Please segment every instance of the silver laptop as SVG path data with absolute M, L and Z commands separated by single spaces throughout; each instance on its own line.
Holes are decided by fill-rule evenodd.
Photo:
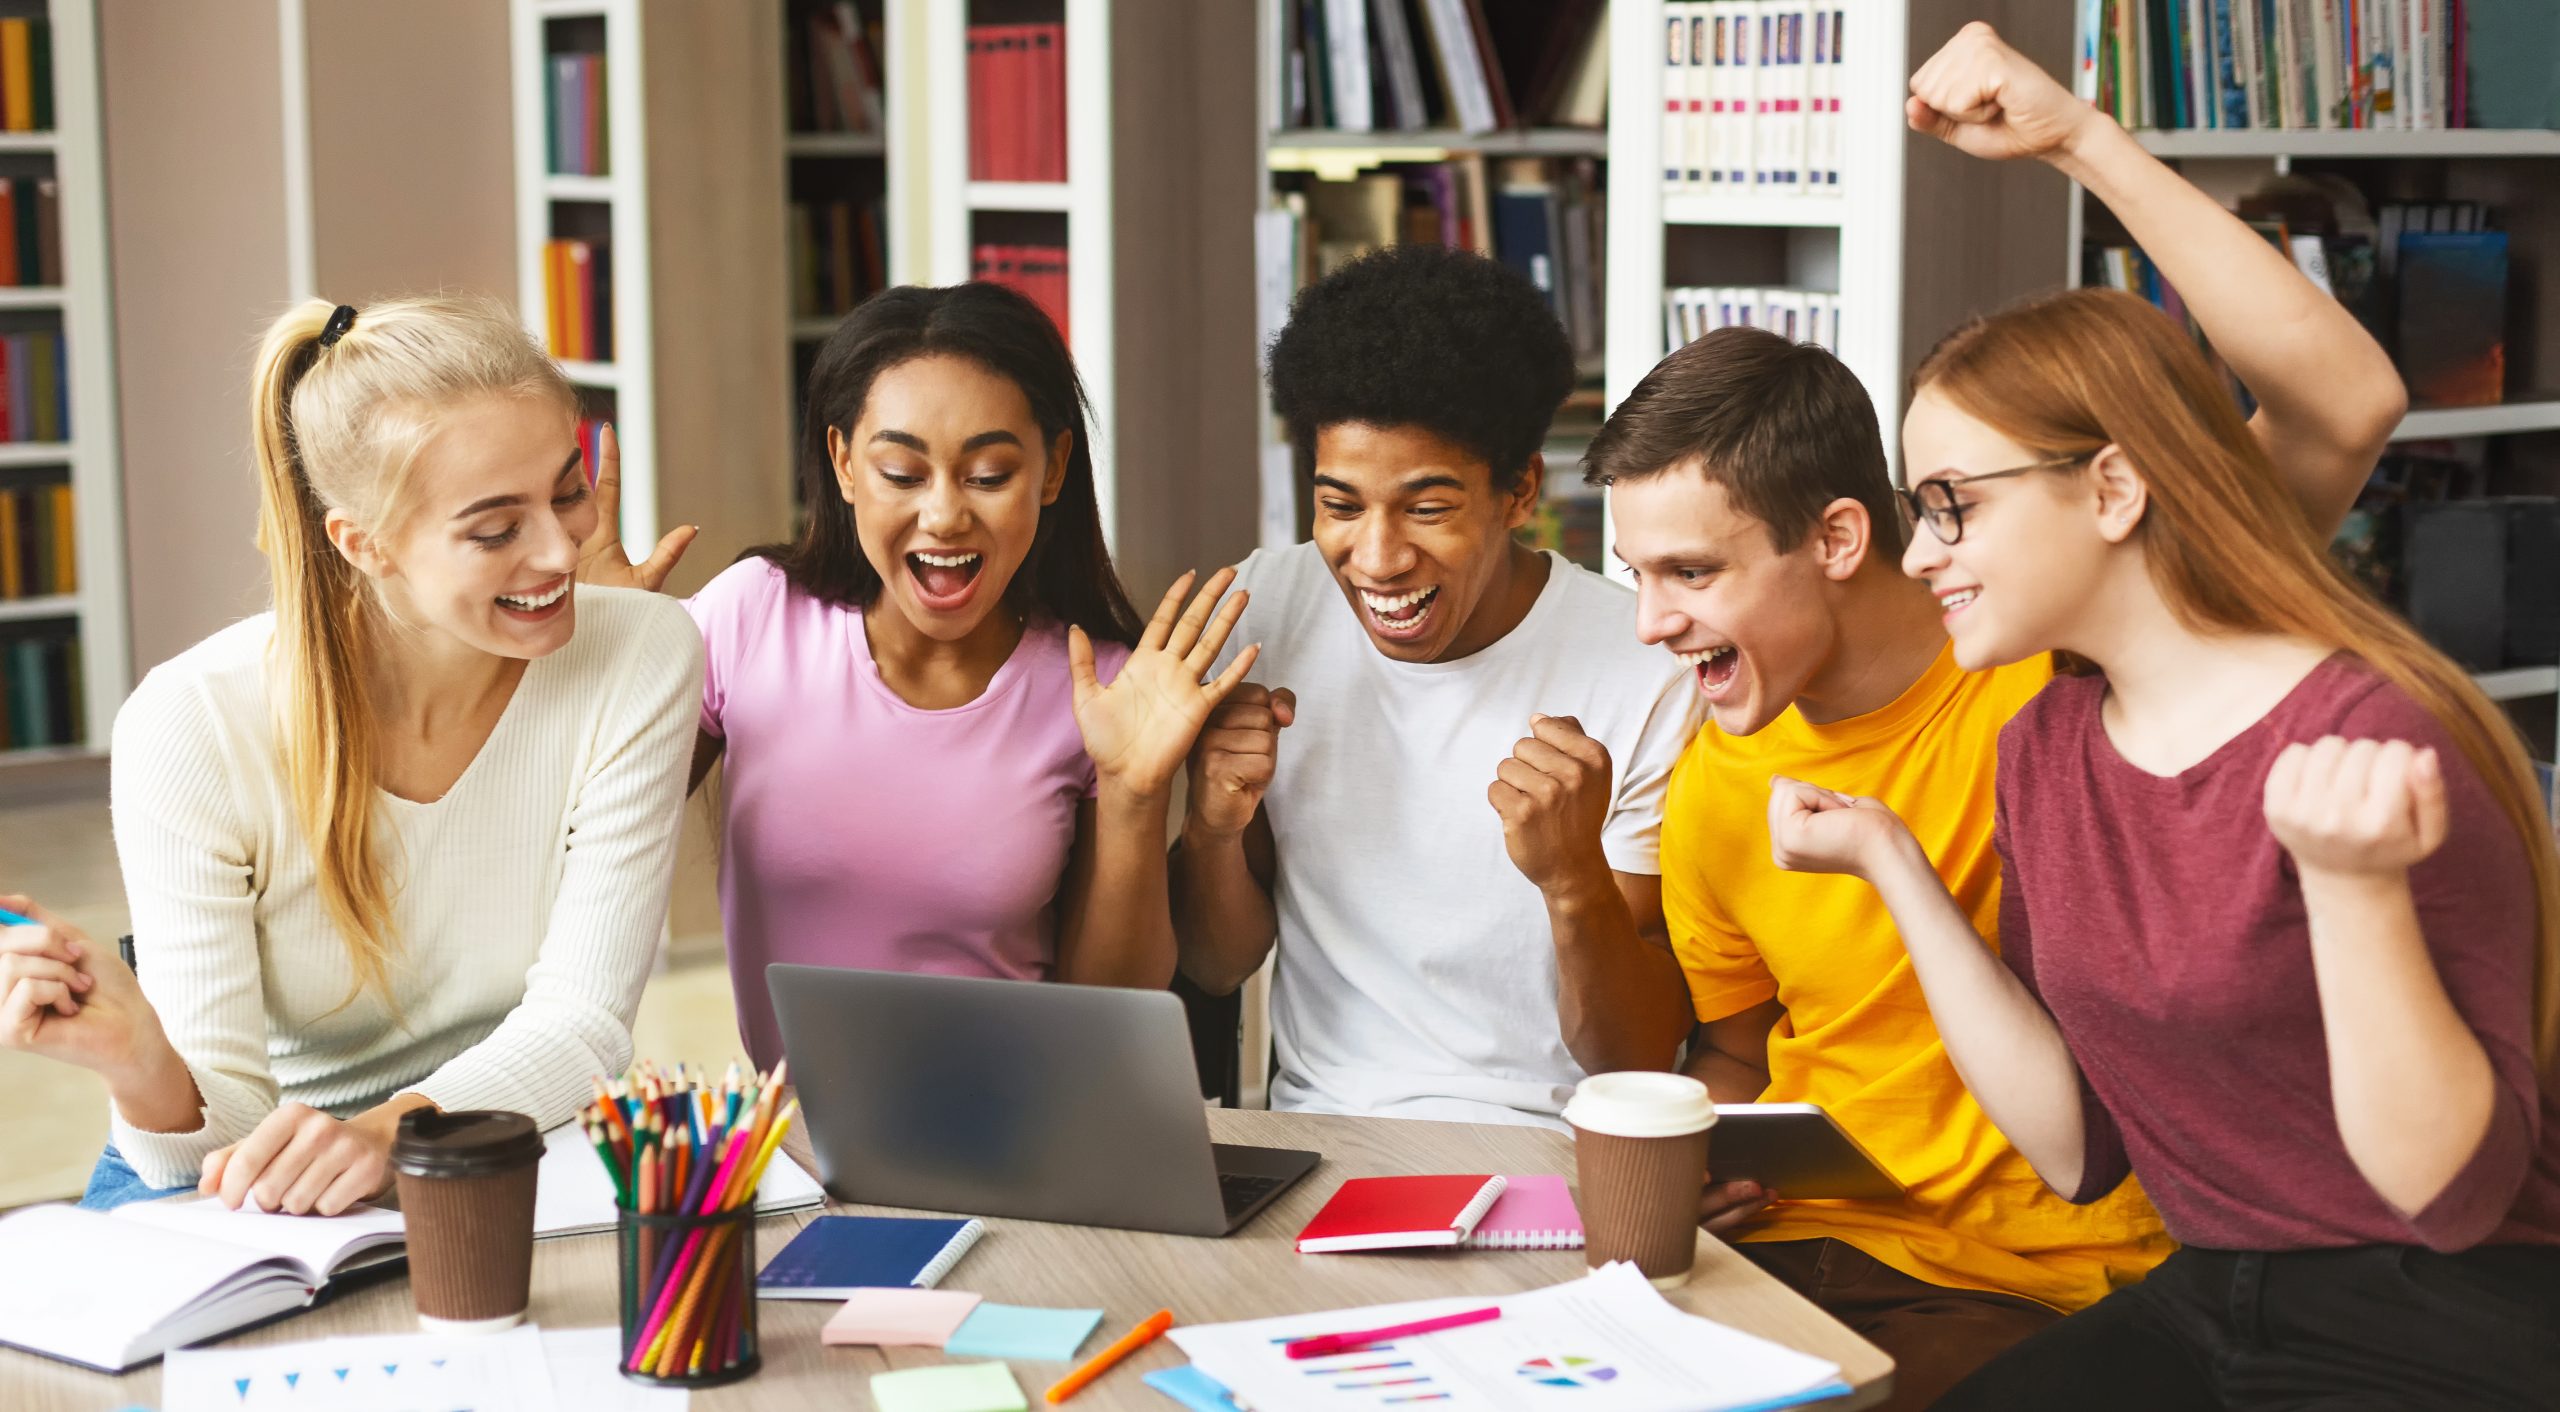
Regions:
M 1211 1143 L 1181 1002 L 1168 992 L 773 964 L 767 979 L 825 1189 L 842 1201 L 1215 1237 L 1237 1229 L 1321 1160 L 1314 1152 Z

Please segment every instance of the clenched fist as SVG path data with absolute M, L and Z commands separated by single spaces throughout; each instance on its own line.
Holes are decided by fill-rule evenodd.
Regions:
M 2432 854 L 2445 840 L 2448 825 L 2444 780 L 2436 752 L 2401 741 L 2349 740 L 2331 735 L 2313 744 L 2291 744 L 2279 755 L 2266 781 L 2263 808 L 2270 830 L 2304 872 L 2369 874 L 2402 872 Z
M 1294 719 L 1294 694 L 1286 689 L 1273 690 L 1255 682 L 1237 685 L 1210 714 L 1190 752 L 1187 827 L 1230 838 L 1243 834 L 1274 776 L 1279 735 Z
M 2052 156 L 2071 150 L 2091 127 L 2109 120 L 2003 41 L 1990 24 L 1978 21 L 1968 23 L 1913 75 L 1905 115 L 1910 128 L 1931 135 L 1971 155 L 1993 160 Z
M 1575 876 L 1605 875 L 1608 865 L 1602 846 L 1602 832 L 1611 802 L 1612 762 L 1606 747 L 1586 735 L 1575 718 L 1539 715 L 1532 718 L 1531 731 L 1499 765 L 1487 799 L 1501 819 L 1507 851 L 1516 868 L 1545 892 Z

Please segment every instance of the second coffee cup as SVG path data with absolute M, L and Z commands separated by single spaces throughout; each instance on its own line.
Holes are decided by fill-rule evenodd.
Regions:
M 1716 1118 L 1714 1102 L 1700 1081 L 1671 1073 L 1631 1071 L 1594 1075 L 1581 1082 L 1561 1114 L 1574 1130 L 1578 1182 L 1586 1231 L 1586 1261 L 1595 1268 L 1615 1260 L 1630 1260 L 1658 1288 L 1684 1283 L 1694 1259 L 1699 1198 L 1708 1165 L 1709 1134 Z

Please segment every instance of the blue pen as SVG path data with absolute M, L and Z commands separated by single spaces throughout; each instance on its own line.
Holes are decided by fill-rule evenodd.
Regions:
M 4 908 L 0 908 L 0 926 L 31 926 L 40 925 L 33 920 Z

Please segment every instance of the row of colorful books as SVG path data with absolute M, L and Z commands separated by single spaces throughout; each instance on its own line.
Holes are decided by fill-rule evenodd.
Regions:
M 49 21 L 41 17 L 0 19 L 0 130 L 15 132 L 50 131 L 55 127 L 53 74 Z
M 85 710 L 81 647 L 75 627 L 63 625 L 21 629 L 0 637 L 0 750 L 77 746 L 83 742 Z
M 791 41 L 797 52 L 789 69 L 789 106 L 794 131 L 842 133 L 880 133 L 884 124 L 884 84 L 881 66 L 882 36 L 877 22 L 862 14 L 849 0 L 797 0 L 791 10 Z
M 546 102 L 548 116 L 549 171 L 558 175 L 606 176 L 610 172 L 610 135 L 606 55 L 583 53 L 555 53 L 549 57 Z
M 77 593 L 76 538 L 73 493 L 69 484 L 22 484 L 0 489 L 0 601 Z
M 1819 0 L 1674 0 L 1666 6 L 1662 163 L 1666 189 L 1682 193 L 1781 195 L 1837 193 L 1842 178 L 1845 7 Z
M 973 278 L 1004 285 L 1022 292 L 1047 313 L 1064 339 L 1070 337 L 1068 251 L 1065 246 L 1037 245 L 980 244 L 973 252 Z
M 1606 122 L 1607 68 L 1605 0 L 1282 0 L 1279 69 L 1274 75 L 1275 127 L 1360 131 L 1449 129 L 1479 134 L 1519 126 L 1598 128 Z
M 1388 165 L 1344 181 L 1290 178 L 1272 216 L 1287 232 L 1260 256 L 1274 265 L 1263 276 L 1277 288 L 1299 289 L 1364 253 L 1395 243 L 1430 243 L 1475 250 L 1510 263 L 1543 291 L 1581 358 L 1596 358 L 1602 350 L 1603 304 L 1602 256 L 1605 201 L 1596 161 L 1586 158 L 1515 158 L 1489 166 L 1483 158 L 1463 155 L 1444 162 Z
M 1677 348 L 1715 329 L 1738 325 L 1766 329 L 1795 342 L 1816 344 L 1838 356 L 1840 349 L 1840 307 L 1837 293 L 1796 289 L 1712 286 L 1686 287 L 1666 288 L 1664 299 L 1667 346 Z
M 2467 126 L 2470 28 L 2466 0 L 2080 0 L 2079 94 L 2130 127 L 2169 129 L 2436 129 Z
M 794 201 L 790 211 L 789 237 L 794 318 L 841 316 L 887 284 L 882 233 L 885 218 L 882 202 L 876 198 L 865 201 L 836 200 L 823 202 Z
M 565 360 L 603 362 L 613 358 L 611 273 L 608 247 L 601 243 L 571 239 L 553 239 L 545 243 L 546 343 L 551 355 Z
M 0 442 L 68 442 L 71 435 L 66 348 L 63 334 L 59 330 L 0 334 Z
M 969 105 L 969 170 L 973 181 L 1061 182 L 1067 179 L 1065 41 L 1063 24 L 970 25 L 967 36 L 967 74 Z
M 2491 406 L 2506 400 L 2506 334 L 2510 315 L 2508 234 L 2494 227 L 2495 213 L 2471 202 L 2395 203 L 2382 206 L 2373 225 L 2342 228 L 2297 208 L 2288 214 L 2246 197 L 2240 207 L 2248 222 L 2317 286 L 2343 302 L 2391 353 L 2415 407 Z M 2083 282 L 2123 290 L 2146 298 L 2204 338 L 2185 301 L 2141 250 L 2129 244 L 2092 243 L 2084 254 Z
M 58 287 L 63 283 L 58 183 L 54 178 L 22 176 L 0 179 L 0 287 Z

